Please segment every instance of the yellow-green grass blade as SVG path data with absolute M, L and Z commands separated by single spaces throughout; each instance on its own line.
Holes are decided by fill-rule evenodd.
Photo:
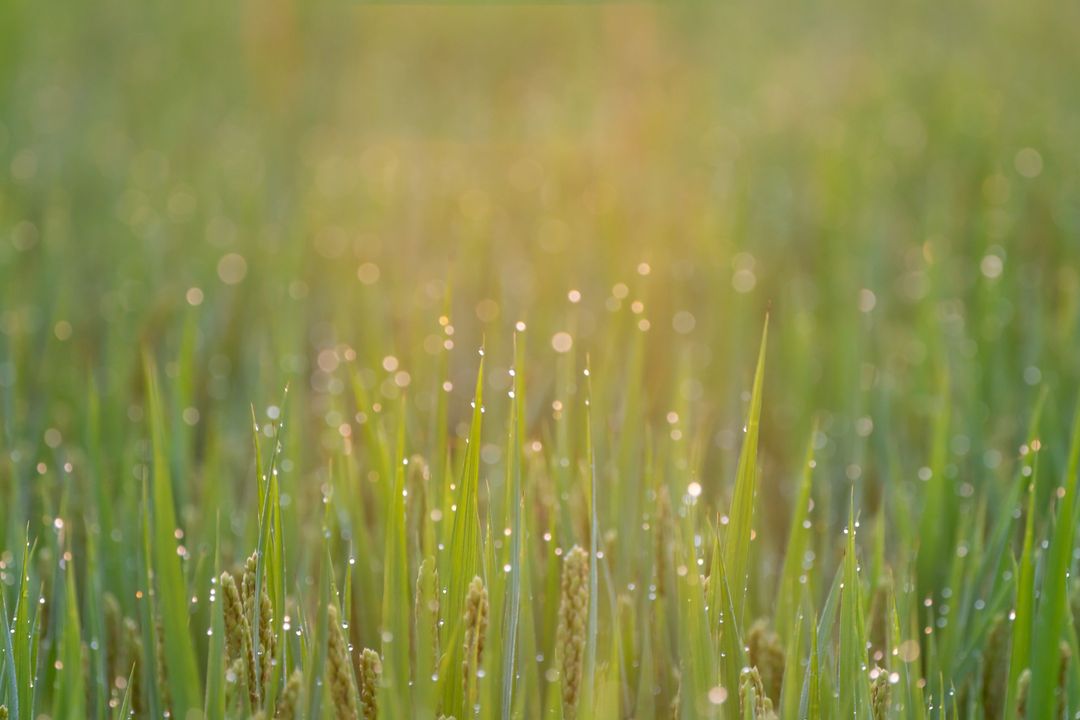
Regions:
M 1006 695 L 1005 717 L 1009 719 L 1017 717 L 1018 713 L 1019 676 L 1030 666 L 1032 631 L 1034 616 L 1034 595 L 1035 573 L 1034 542 L 1035 502 L 1039 462 L 1038 451 L 1032 451 L 1036 454 L 1028 488 L 1028 500 L 1023 543 L 1018 570 L 1015 576 L 1015 607 L 1012 616 L 1012 641 Z
M 220 596 L 221 591 L 218 584 L 221 572 L 220 561 L 220 517 L 215 526 L 215 534 L 213 547 L 214 573 L 210 590 L 210 638 L 206 662 L 206 692 L 204 706 L 204 715 L 208 718 L 225 716 L 226 708 L 225 677 L 226 672 L 224 643 L 225 639 L 223 600 Z
M 1068 603 L 1068 577 L 1072 558 L 1076 519 L 1076 492 L 1077 474 L 1080 470 L 1080 402 L 1073 416 L 1073 430 L 1069 448 L 1069 456 L 1056 524 L 1051 537 L 1049 554 L 1043 572 L 1043 581 L 1035 627 L 1035 635 L 1031 650 L 1031 686 L 1028 693 L 1028 717 L 1049 717 L 1058 704 L 1055 695 L 1062 655 L 1058 648 L 1070 609 Z
M 328 606 L 331 601 L 337 602 L 336 598 L 332 598 L 331 588 L 332 558 L 328 541 L 324 543 L 324 550 L 319 572 L 319 599 L 314 618 L 314 627 L 305 627 L 305 635 L 310 634 L 313 639 L 308 646 L 308 653 L 304 665 L 304 678 L 307 685 L 306 696 L 308 700 L 308 708 L 307 717 L 314 719 L 322 717 L 324 696 L 328 685 L 326 674 L 327 657 L 329 634 L 329 621 Z
M 589 359 L 587 355 L 584 376 L 586 389 L 585 402 L 585 456 L 588 473 L 589 550 L 589 602 L 585 653 L 582 682 L 582 694 L 581 703 L 584 708 L 592 708 L 594 702 L 597 650 L 599 590 L 598 572 L 599 552 L 599 539 L 597 479 L 595 453 L 593 443 L 592 420 L 592 382 Z M 707 630 L 704 626 L 702 630 L 707 634 Z
M 85 607 L 87 631 L 89 636 L 88 649 L 89 658 L 88 667 L 88 674 L 91 686 L 90 697 L 94 715 L 100 718 L 106 717 L 106 707 L 109 696 L 109 680 L 106 667 L 106 650 L 110 639 L 106 637 L 101 602 L 102 595 L 101 564 L 98 549 L 100 527 L 88 520 L 84 523 L 85 529 L 86 572 Z
M 406 535 L 405 466 L 405 408 L 402 404 L 397 434 L 394 481 L 387 511 L 383 581 L 381 648 L 384 692 L 380 696 L 386 699 L 384 707 L 391 716 L 407 717 L 413 715 L 409 704 L 410 650 L 410 629 L 409 614 L 410 600 Z
M 932 446 L 929 467 L 930 476 L 925 482 L 925 500 L 920 521 L 919 532 L 918 578 L 920 595 L 935 597 L 945 581 L 948 567 L 942 563 L 942 558 L 950 557 L 953 545 L 955 507 L 952 481 L 946 476 L 945 469 L 949 436 L 951 411 L 949 374 L 944 372 L 941 380 L 931 439 Z
M 798 720 L 801 691 L 801 686 L 799 682 L 799 674 L 802 645 L 803 612 L 799 611 L 796 615 L 794 625 L 790 631 L 785 653 L 785 663 L 780 702 L 780 720 Z
M 0 630 L 3 634 L 2 646 L 3 654 L 0 664 L 4 671 L 4 691 L 0 693 L 0 697 L 8 706 L 10 716 L 17 718 L 21 717 L 19 709 L 20 703 L 20 697 L 13 642 L 12 643 L 13 630 L 9 616 L 6 593 L 0 591 Z
M 462 648 L 449 640 L 455 635 L 465 636 L 457 631 L 462 625 L 465 598 L 469 582 L 482 570 L 482 553 L 478 505 L 479 483 L 479 456 L 482 437 L 482 391 L 484 362 L 480 360 L 472 409 L 472 418 L 463 468 L 456 494 L 456 510 L 452 510 L 453 526 L 447 564 L 439 568 L 442 577 L 444 568 L 448 581 L 443 646 L 446 650 L 450 668 L 455 669 L 451 678 L 439 673 L 443 684 L 443 714 L 465 715 L 466 711 L 461 678 L 456 669 L 462 666 Z
M 416 663 L 413 672 L 415 687 L 415 700 L 414 709 L 417 715 L 426 717 L 435 715 L 435 704 L 437 684 L 435 679 L 438 668 L 438 658 L 435 653 L 438 640 L 438 629 L 432 614 L 439 602 L 439 590 L 434 558 L 425 558 L 420 564 L 416 585 L 416 593 L 414 606 Z
M 838 684 L 840 692 L 840 703 L 841 717 L 867 717 L 870 712 L 870 691 L 868 677 L 865 622 L 861 594 L 861 585 L 855 540 L 856 526 L 854 512 L 854 493 L 853 491 L 847 530 L 847 543 L 843 569 L 844 580 L 841 592 L 839 668 Z
M 131 715 L 132 699 L 132 695 L 134 684 L 134 667 L 128 676 L 123 696 L 113 716 L 113 720 L 127 720 Z M 224 718 L 224 710 L 222 716 Z
M 500 708 L 502 717 L 509 718 L 513 712 L 514 682 L 518 641 L 518 629 L 521 611 L 521 591 L 524 556 L 522 549 L 522 535 L 524 530 L 521 518 L 524 499 L 522 491 L 522 449 L 524 426 L 524 337 L 519 333 L 515 333 L 513 341 L 514 345 L 510 416 L 508 421 L 507 446 L 507 486 L 505 506 L 506 516 L 505 528 L 509 531 L 506 596 L 502 620 L 502 640 L 501 657 L 497 660 L 502 663 Z
M 634 715 L 637 720 L 653 720 L 657 717 L 656 710 L 656 673 L 651 626 L 648 613 L 642 613 L 639 623 L 641 636 L 637 687 L 634 705 Z
M 676 557 L 679 569 L 676 590 L 678 605 L 678 638 L 681 670 L 680 704 L 683 718 L 719 717 L 720 707 L 710 700 L 710 692 L 719 682 L 716 654 L 709 629 L 709 619 L 707 615 L 705 597 L 695 556 L 693 536 L 680 532 Z M 734 695 L 729 686 L 728 693 Z
M 790 645 L 793 624 L 798 614 L 798 603 L 803 594 L 802 589 L 807 583 L 811 574 L 808 568 L 804 567 L 811 537 L 811 529 L 809 515 L 812 504 L 811 496 L 813 472 L 815 466 L 814 453 L 814 438 L 817 433 L 816 422 L 808 441 L 800 482 L 788 535 L 789 539 L 782 566 L 774 621 L 779 635 L 784 642 Z
M 203 704 L 193 642 L 189 630 L 187 599 L 189 595 L 186 588 L 174 533 L 179 528 L 176 519 L 169 465 L 164 415 L 156 369 L 148 355 L 145 361 L 147 379 L 153 463 L 153 566 L 164 638 L 164 644 L 169 666 L 168 679 L 173 715 L 184 718 L 190 710 L 201 710 Z
M 747 662 L 745 647 L 741 638 L 742 630 L 736 621 L 732 601 L 732 592 L 728 581 L 718 529 L 714 529 L 714 547 L 710 569 L 708 594 L 709 618 L 715 643 L 719 650 L 713 652 L 719 656 L 719 680 L 730 698 L 737 698 L 741 673 Z
M 75 578 L 74 561 L 68 560 L 65 564 L 65 612 L 64 621 L 60 629 L 62 639 L 57 670 L 57 688 L 56 705 L 53 716 L 57 720 L 83 720 L 87 717 L 86 692 L 83 676 L 83 656 Z
M 760 415 L 762 403 L 762 390 L 768 333 L 768 318 L 766 318 L 760 345 L 744 432 L 743 443 L 739 455 L 734 492 L 729 513 L 729 522 L 725 535 L 724 562 L 728 583 L 732 593 L 731 601 L 733 616 L 730 621 L 737 625 L 743 622 L 748 573 L 750 548 L 757 478 L 757 453 Z
M 17 716 L 23 720 L 33 717 L 33 689 L 36 683 L 33 668 L 34 639 L 32 635 L 30 610 L 31 606 L 29 591 L 29 566 L 34 552 L 27 538 L 23 545 L 22 561 L 18 568 L 20 575 L 13 627 L 14 639 L 13 657 L 17 685 L 14 702 L 21 712 Z
M 845 569 L 842 564 L 836 571 L 832 585 L 824 603 L 817 627 L 815 642 L 818 681 L 815 688 L 811 688 L 811 696 L 815 690 L 822 717 L 829 718 L 839 714 L 839 693 L 835 692 L 835 687 L 839 670 L 836 654 L 833 650 L 833 640 L 836 626 L 838 609 L 841 603 Z

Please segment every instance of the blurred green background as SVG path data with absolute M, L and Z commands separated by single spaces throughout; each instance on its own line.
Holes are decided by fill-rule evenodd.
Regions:
M 394 6 L 323 2 L 3 2 L 0 6 L 0 467 L 11 501 L 3 529 L 12 538 L 55 505 L 57 487 L 85 494 L 95 473 L 113 478 L 119 509 L 136 509 L 146 449 L 141 353 L 151 351 L 163 368 L 177 434 L 173 460 L 190 520 L 214 493 L 251 498 L 250 404 L 263 421 L 290 383 L 287 488 L 314 508 L 332 456 L 357 424 L 349 390 L 353 370 L 379 403 L 407 396 L 410 446 L 422 453 L 438 444 L 440 402 L 463 435 L 481 342 L 487 342 L 488 483 L 499 486 L 512 328 L 525 322 L 530 435 L 548 441 L 554 404 L 581 399 L 577 371 L 591 358 L 599 462 L 610 483 L 637 481 L 631 452 L 648 426 L 690 446 L 701 464 L 706 496 L 720 502 L 731 480 L 757 343 L 768 311 L 770 328 L 762 449 L 765 526 L 785 527 L 792 478 L 815 419 L 826 518 L 842 522 L 850 486 L 870 513 L 885 486 L 912 484 L 930 460 L 930 425 L 949 406 L 948 470 L 960 495 L 994 499 L 1013 468 L 1027 415 L 1042 384 L 1050 391 L 1046 423 L 1060 438 L 1077 385 L 1080 284 L 1080 46 L 1076 3 L 768 3 L 720 8 L 698 5 Z M 1044 461 L 1060 468 L 1064 447 L 1049 446 Z

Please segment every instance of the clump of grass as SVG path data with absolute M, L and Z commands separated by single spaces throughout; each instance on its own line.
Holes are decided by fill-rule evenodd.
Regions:
M 563 716 L 568 720 L 576 719 L 580 700 L 588 618 L 589 594 L 589 554 L 576 544 L 564 557 L 563 562 L 557 636 L 557 647 L 562 687 Z

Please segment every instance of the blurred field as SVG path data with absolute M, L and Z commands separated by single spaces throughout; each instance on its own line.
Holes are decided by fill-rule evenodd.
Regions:
M 517 716 L 563 713 L 550 676 L 560 561 L 538 537 L 548 531 L 559 549 L 597 542 L 600 665 L 625 652 L 616 690 L 583 716 L 665 716 L 687 675 L 683 598 L 661 597 L 670 626 L 650 620 L 663 552 L 697 554 L 707 573 L 721 546 L 742 448 L 757 501 L 742 629 L 768 615 L 789 644 L 796 633 L 774 605 L 809 442 L 815 455 L 809 589 L 783 610 L 821 610 L 844 554 L 852 513 L 866 528 L 859 621 L 886 661 L 904 638 L 875 638 L 872 598 L 896 595 L 900 629 L 923 647 L 908 664 L 928 697 L 894 694 L 889 717 L 984 717 L 986 623 L 965 612 L 948 629 L 948 596 L 997 601 L 986 613 L 1014 611 L 1034 587 L 1027 623 L 1068 622 L 1049 640 L 1035 632 L 1032 657 L 1075 639 L 1070 613 L 1046 600 L 1074 560 L 1060 515 L 1073 498 L 1067 463 L 1080 368 L 1080 55 L 1078 6 L 1046 3 L 768 3 L 720 8 L 639 4 L 403 6 L 318 2 L 67 3 L 0 0 L 0 532 L 7 621 L 14 624 L 24 569 L 54 624 L 33 629 L 35 691 L 19 705 L 55 717 L 99 717 L 122 701 L 97 643 L 106 616 L 92 596 L 108 589 L 151 647 L 158 641 L 141 593 L 162 579 L 160 481 L 172 482 L 189 616 L 165 621 L 192 648 L 201 708 L 213 717 L 211 699 L 210 580 L 265 542 L 281 547 L 268 568 L 279 632 L 284 607 L 309 632 L 278 664 L 310 671 L 333 577 L 355 646 L 380 649 L 389 607 L 411 605 L 420 561 L 432 554 L 443 582 L 461 573 L 439 544 L 496 569 L 516 471 L 522 483 L 536 617 L 521 620 L 537 655 L 512 699 Z M 449 503 L 472 472 L 480 534 L 467 550 L 425 511 Z M 769 334 L 757 461 L 742 439 L 765 316 Z M 395 555 L 392 458 L 413 458 L 405 482 L 427 488 L 403 503 L 402 555 Z M 688 519 L 666 551 L 656 551 L 656 498 L 666 493 Z M 272 509 L 257 478 L 251 413 L 256 413 L 264 470 L 284 418 Z M 466 447 L 482 344 L 484 413 L 471 472 Z M 380 689 L 389 718 L 421 712 L 390 679 Z M 511 398 L 515 323 L 520 323 L 521 423 L 517 437 Z M 655 709 L 644 711 L 634 682 L 646 658 L 655 675 Z M 86 662 L 85 693 L 51 662 L 74 657 Z M 15 671 L 0 683 L 0 703 L 28 690 Z M 690 718 L 718 710 L 683 694 L 677 711 Z M 1073 661 L 1064 693 L 1080 711 L 1080 676 Z M 160 374 L 161 406 L 149 403 L 147 375 Z M 18 643 L 2 650 L 0 673 L 17 666 Z M 585 363 L 591 368 L 591 440 L 587 434 Z M 479 692 L 501 696 L 492 665 Z M 1012 693 L 1028 658 L 1012 655 Z M 481 571 L 501 612 L 500 581 Z M 450 617 L 443 646 L 462 643 Z M 616 613 L 616 595 L 633 610 L 634 621 Z M 158 688 L 141 705 L 163 710 Z

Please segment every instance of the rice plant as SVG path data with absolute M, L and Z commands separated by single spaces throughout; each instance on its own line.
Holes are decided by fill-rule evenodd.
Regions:
M 365 6 L 284 1 L 217 7 L 110 1 L 89 6 L 0 2 L 0 719 L 150 718 L 390 718 L 1007 720 L 1080 717 L 1080 583 L 1074 579 L 1080 444 L 1080 232 L 1076 7 L 1023 7 L 1004 1 L 891 7 Z

